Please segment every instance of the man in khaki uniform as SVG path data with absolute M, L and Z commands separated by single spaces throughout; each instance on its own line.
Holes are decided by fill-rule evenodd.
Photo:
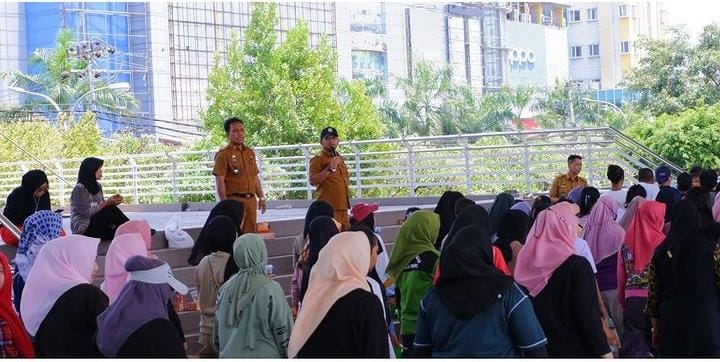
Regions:
M 339 144 L 339 138 L 336 129 L 332 127 L 326 127 L 321 132 L 321 144 L 324 149 L 310 160 L 309 180 L 310 184 L 316 186 L 317 194 L 317 199 L 328 202 L 334 208 L 334 219 L 342 225 L 342 231 L 347 230 L 349 226 L 348 211 L 350 207 L 349 200 L 349 173 L 342 157 L 336 150 Z
M 568 166 L 568 170 L 566 174 L 560 175 L 554 179 L 549 192 L 549 195 L 553 203 L 557 202 L 561 198 L 565 197 L 575 188 L 579 186 L 585 187 L 589 186 L 585 178 L 578 176 L 582 169 L 582 157 L 578 155 L 570 155 L 567 162 Z
M 215 178 L 218 195 L 221 200 L 234 199 L 241 202 L 244 208 L 243 233 L 255 233 L 257 224 L 257 209 L 259 205 L 264 215 L 266 208 L 266 204 L 259 176 L 259 171 L 253 150 L 244 145 L 244 125 L 241 119 L 232 117 L 226 120 L 224 124 L 225 131 L 228 136 L 228 145 L 216 153 L 213 172 Z

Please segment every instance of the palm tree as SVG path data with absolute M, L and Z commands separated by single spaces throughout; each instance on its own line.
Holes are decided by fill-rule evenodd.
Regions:
M 109 88 L 109 80 L 102 78 L 88 77 L 86 71 L 89 65 L 87 61 L 70 56 L 69 50 L 77 40 L 76 36 L 70 29 L 63 29 L 57 34 L 55 49 L 42 49 L 34 52 L 29 62 L 31 68 L 39 71 L 35 73 L 24 73 L 18 70 L 9 70 L 1 72 L 0 76 L 8 86 L 21 88 L 27 91 L 46 95 L 59 105 L 63 111 L 68 111 L 79 99 L 81 104 L 86 106 L 91 104 L 99 108 L 115 113 L 125 113 L 138 109 L 140 102 L 127 90 Z M 34 108 L 41 106 L 48 107 L 51 103 L 42 98 L 33 97 L 27 99 L 25 107 Z M 96 90 L 91 97 L 81 97 L 92 89 Z

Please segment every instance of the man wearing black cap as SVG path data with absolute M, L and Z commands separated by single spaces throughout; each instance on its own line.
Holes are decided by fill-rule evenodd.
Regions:
M 321 132 L 321 143 L 323 150 L 310 160 L 309 180 L 310 184 L 316 186 L 317 199 L 328 202 L 334 209 L 334 219 L 342 225 L 343 232 L 349 227 L 348 212 L 350 206 L 349 201 L 349 173 L 342 157 L 336 150 L 339 144 L 339 138 L 335 127 L 326 127 Z

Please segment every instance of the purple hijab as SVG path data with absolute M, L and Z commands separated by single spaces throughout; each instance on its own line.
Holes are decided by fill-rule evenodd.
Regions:
M 593 208 L 587 220 L 582 238 L 587 242 L 596 264 L 608 257 L 618 252 L 623 243 L 625 234 L 625 230 L 615 222 L 617 211 L 620 205 L 610 196 L 606 195 L 601 197 Z
M 568 193 L 567 198 L 567 199 L 571 200 L 574 204 L 579 204 L 580 199 L 582 190 L 586 187 L 583 186 L 577 186 Z
M 523 212 L 529 216 L 531 211 L 531 206 L 525 201 L 519 201 L 521 202 L 517 202 L 509 209 L 514 210 L 519 210 Z
M 118 352 L 127 339 L 138 329 L 148 322 L 159 318 L 168 319 L 168 302 L 173 292 L 172 287 L 168 284 L 152 284 L 136 281 L 128 281 L 113 304 L 98 316 L 98 328 L 96 340 L 98 348 L 105 357 L 116 358 Z M 137 255 L 129 258 L 124 265 L 127 272 L 149 270 L 161 266 L 165 262 Z

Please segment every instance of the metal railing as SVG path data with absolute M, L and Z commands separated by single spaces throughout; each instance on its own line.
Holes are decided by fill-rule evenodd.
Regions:
M 554 176 L 565 171 L 567 155 L 572 154 L 584 156 L 584 174 L 595 187 L 608 187 L 609 183 L 604 176 L 608 163 L 618 164 L 626 170 L 628 184 L 632 182 L 636 170 L 643 167 L 654 168 L 663 162 L 679 173 L 679 168 L 613 128 L 592 128 L 490 133 L 342 142 L 339 151 L 343 154 L 350 173 L 350 186 L 352 197 L 407 197 L 439 195 L 443 190 L 454 189 L 469 194 L 486 194 L 512 190 L 522 193 L 546 192 Z M 216 200 L 212 169 L 215 150 L 100 156 L 105 160 L 103 186 L 106 195 L 121 193 L 132 203 L 169 203 Z M 255 147 L 263 188 L 270 199 L 312 199 L 314 191 L 308 180 L 309 161 L 321 148 L 316 144 Z M 75 179 L 81 159 L 43 160 L 55 173 L 49 173 L 51 196 L 54 204 L 68 205 L 72 186 L 60 182 L 59 178 Z M 6 195 L 19 184 L 23 173 L 39 166 L 36 161 L 25 161 L 0 164 L 0 203 L 4 202 Z

